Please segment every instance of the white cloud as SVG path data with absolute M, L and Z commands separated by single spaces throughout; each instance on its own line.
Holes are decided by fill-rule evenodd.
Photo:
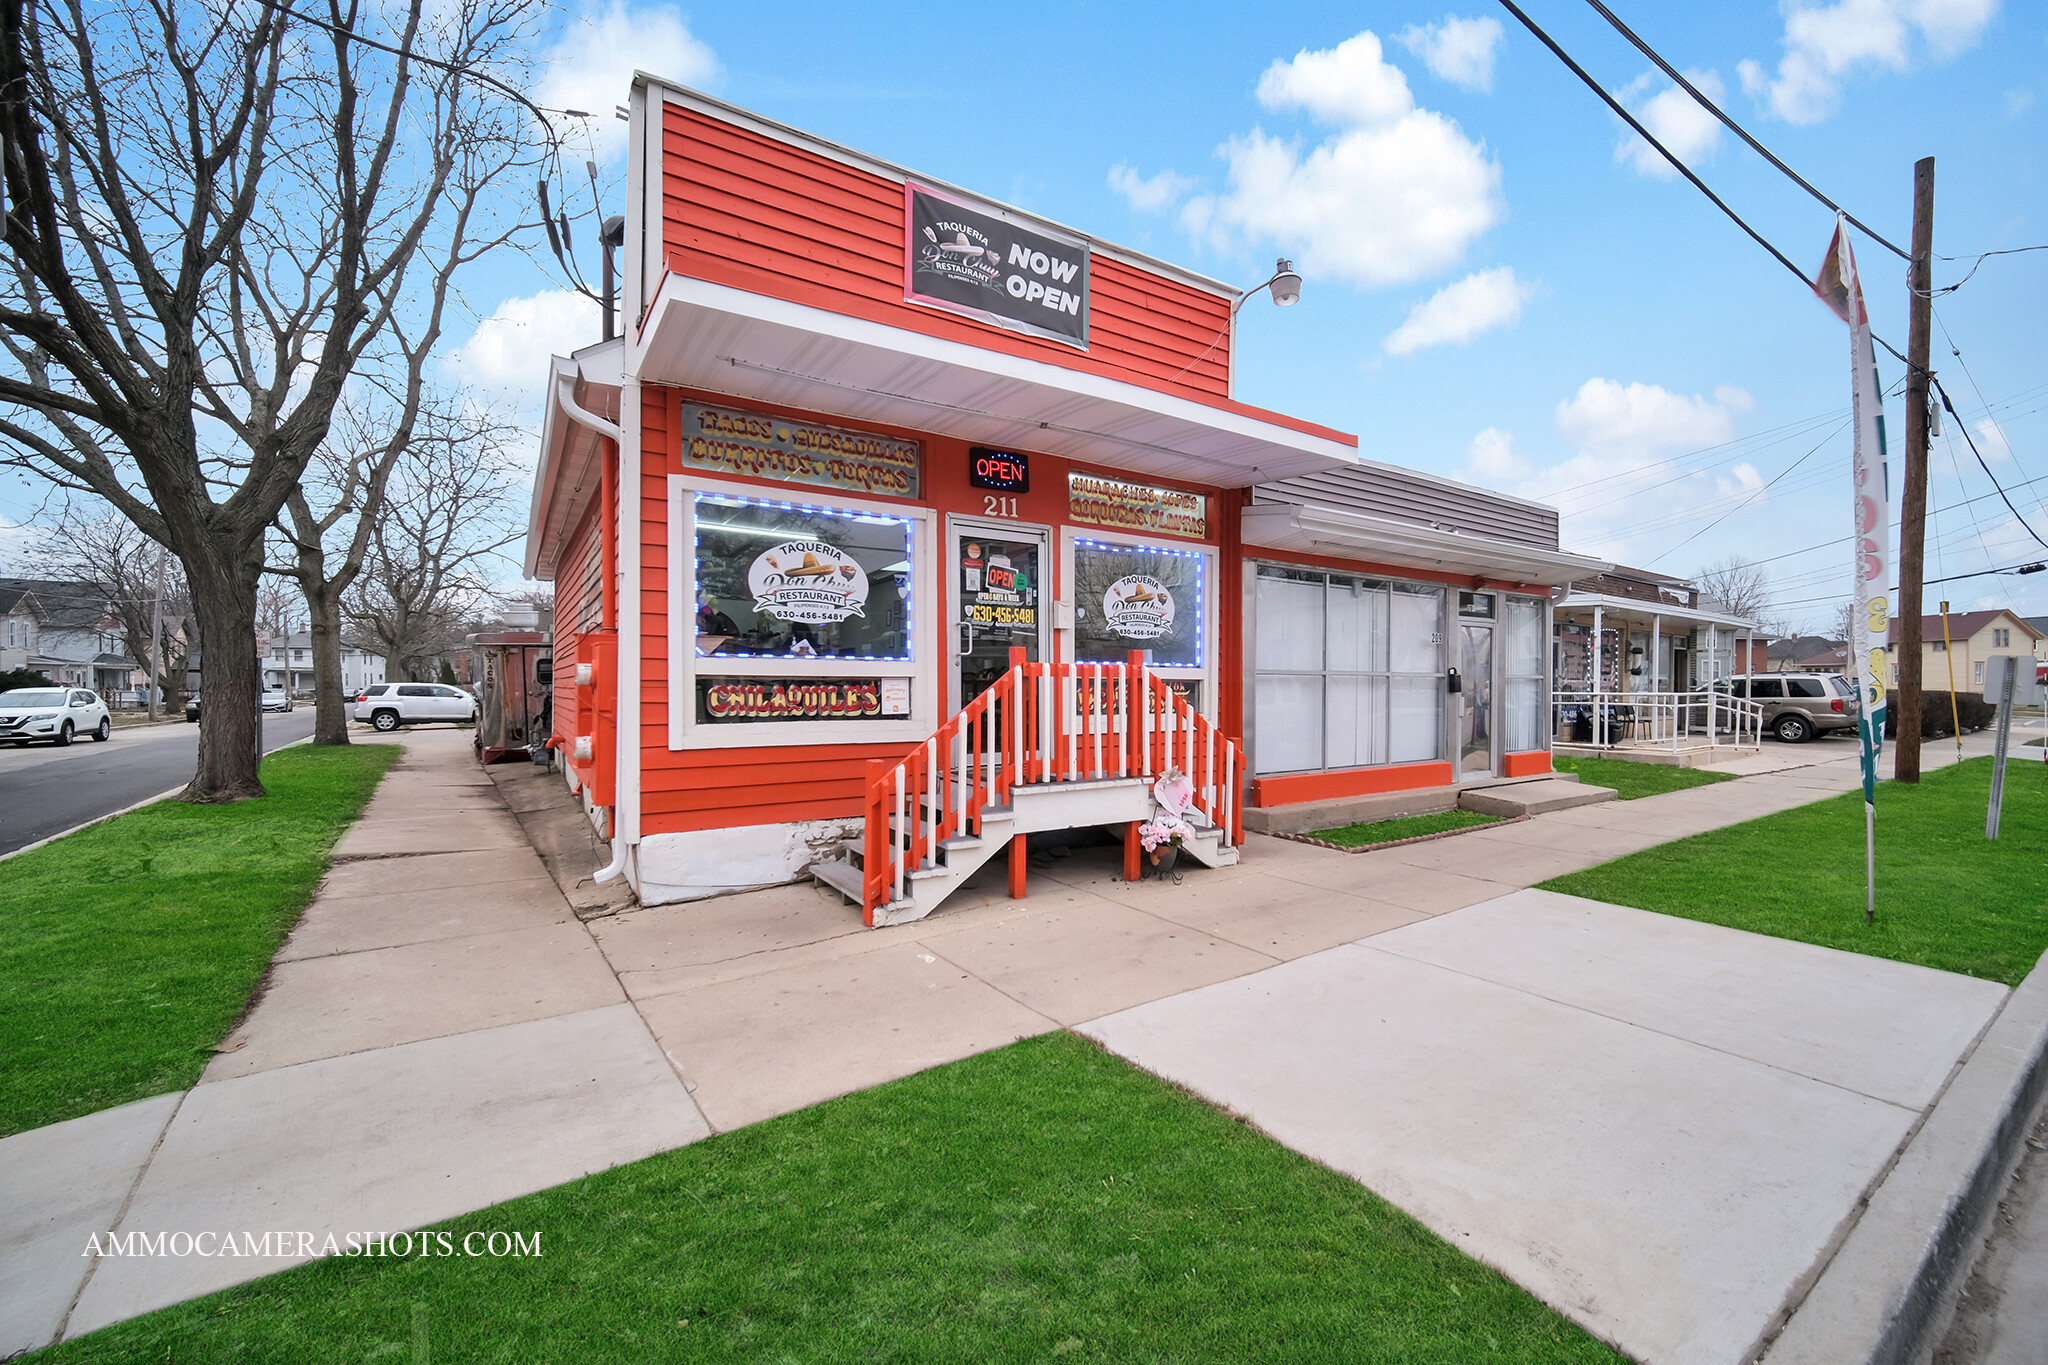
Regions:
M 1954 57 L 1975 44 L 1998 9 L 2000 0 L 1838 0 L 1832 4 L 1787 4 L 1782 56 L 1775 75 L 1768 75 L 1759 63 L 1746 59 L 1739 68 L 1744 89 L 1778 117 L 1799 125 L 1819 122 L 1835 111 L 1843 79 L 1864 69 L 1907 70 L 1912 58 L 1912 40 L 1916 31 L 1928 55 L 1938 61 Z
M 1690 166 L 1710 157 L 1717 148 L 1722 128 L 1719 119 L 1675 83 L 1668 84 L 1657 94 L 1637 103 L 1636 97 L 1651 84 L 1647 76 L 1618 95 L 1653 136 Z M 1638 173 L 1661 179 L 1673 179 L 1678 172 L 1645 140 L 1631 131 L 1624 134 L 1615 151 L 1615 160 L 1629 162 Z M 1684 74 L 1708 99 L 1719 105 L 1725 102 L 1726 88 L 1715 71 L 1688 71 Z
M 1165 168 L 1150 177 L 1141 177 L 1134 168 L 1120 162 L 1109 171 L 1107 182 L 1110 188 L 1124 197 L 1135 211 L 1149 213 L 1160 212 L 1175 203 L 1193 187 L 1194 181 Z
M 1496 52 L 1504 33 L 1500 22 L 1493 18 L 1468 19 L 1449 15 L 1441 24 L 1411 25 L 1396 36 L 1396 41 L 1422 59 L 1433 75 L 1467 89 L 1482 92 L 1491 91 Z
M 1477 434 L 1467 448 L 1464 477 L 1475 483 L 1494 485 L 1527 478 L 1533 471 L 1533 464 L 1528 458 L 1515 450 L 1512 433 L 1490 426 Z
M 549 109 L 579 109 L 593 116 L 585 125 L 595 142 L 598 161 L 607 162 L 624 148 L 627 126 L 614 115 L 615 106 L 627 103 L 634 71 L 643 70 L 691 86 L 704 87 L 717 83 L 722 69 L 712 49 L 691 34 L 683 17 L 671 7 L 628 8 L 623 0 L 611 0 L 606 9 L 585 17 L 570 16 L 554 51 L 544 61 L 545 74 L 535 94 L 536 102 Z
M 1475 273 L 1446 286 L 1412 309 L 1405 321 L 1382 344 L 1389 354 L 1404 355 L 1435 345 L 1467 342 L 1489 330 L 1512 325 L 1519 320 L 1523 303 L 1535 293 L 1535 287 L 1517 280 L 1511 267 L 1503 266 Z
M 1184 206 L 1181 219 L 1190 232 L 1225 252 L 1269 244 L 1295 259 L 1302 270 L 1367 285 L 1399 284 L 1455 265 L 1471 242 L 1500 219 L 1499 167 L 1446 116 L 1415 107 L 1402 72 L 1386 63 L 1377 36 L 1367 31 L 1328 51 L 1306 52 L 1271 65 L 1259 81 L 1258 96 L 1269 109 L 1299 108 L 1341 130 L 1304 152 L 1299 142 L 1271 136 L 1258 127 L 1219 148 L 1228 165 L 1229 191 L 1195 197 Z
M 2033 104 L 2034 96 L 2031 91 L 2019 89 L 2005 91 L 2004 100 L 2008 117 L 2016 118 L 2025 113 Z
M 1977 436 L 1977 448 L 1988 462 L 2005 462 L 2013 459 L 2010 442 L 1999 423 L 1990 418 L 1984 418 L 1973 425 Z
M 1384 123 L 1397 119 L 1415 107 L 1404 73 L 1383 60 L 1381 40 L 1369 29 L 1326 51 L 1301 50 L 1292 60 L 1275 60 L 1263 74 L 1256 89 L 1259 102 L 1270 109 L 1303 108 L 1322 121 L 1340 127 Z
M 600 340 L 600 311 L 597 303 L 569 290 L 551 290 L 530 297 L 505 299 L 443 363 L 444 370 L 482 404 L 503 411 L 511 418 L 531 421 L 537 418 L 552 356 L 564 355 Z
M 1555 420 L 1559 432 L 1579 450 L 1596 456 L 1640 459 L 1725 443 L 1734 437 L 1734 418 L 1754 406 L 1749 393 L 1729 385 L 1717 389 L 1713 399 L 1673 393 L 1657 385 L 1636 382 L 1625 385 L 1602 377 L 1587 380 L 1574 397 L 1556 405 Z

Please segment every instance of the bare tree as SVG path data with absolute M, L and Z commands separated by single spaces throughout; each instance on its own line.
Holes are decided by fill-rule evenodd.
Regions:
M 1833 615 L 1830 638 L 1841 642 L 1846 646 L 1853 638 L 1853 626 L 1855 618 L 1855 609 L 1853 601 L 1845 601 L 1837 606 Z
M 524 534 L 516 516 L 523 500 L 517 469 L 501 445 L 519 433 L 482 413 L 450 414 L 413 442 L 387 484 L 385 514 L 371 524 L 361 573 L 341 605 L 355 642 L 384 656 L 388 677 L 427 678 L 431 659 L 461 641 L 470 618 L 489 595 L 489 564 L 498 551 Z
M 266 534 L 322 443 L 351 376 L 380 375 L 399 394 L 411 347 L 430 345 L 452 273 L 517 228 L 492 217 L 499 184 L 534 159 L 527 116 L 503 95 L 524 75 L 543 0 L 394 0 L 371 7 L 349 0 L 296 8 L 282 0 L 0 0 L 0 152 L 4 152 L 6 257 L 0 280 L 0 459 L 103 499 L 182 562 L 197 619 L 208 698 L 189 801 L 226 801 L 258 796 L 254 625 Z
M 191 635 L 189 602 L 180 564 L 124 517 L 106 515 L 107 508 L 65 503 L 56 513 L 52 533 L 43 538 L 37 556 L 38 575 L 91 585 L 104 602 L 107 616 L 119 625 L 125 655 L 145 668 L 156 662 L 152 683 L 167 695 L 181 692 L 186 641 Z
M 1713 599 L 1730 615 L 1765 624 L 1765 615 L 1772 607 L 1768 576 L 1762 567 L 1739 557 L 1731 557 L 1701 570 L 1693 579 L 1702 597 Z

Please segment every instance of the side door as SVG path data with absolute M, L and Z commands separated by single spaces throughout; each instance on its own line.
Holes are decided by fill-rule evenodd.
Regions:
M 420 721 L 438 718 L 433 686 L 422 684 L 402 684 L 397 687 L 398 708 L 402 719 L 406 721 Z
M 471 718 L 473 701 L 470 696 L 459 689 L 448 685 L 435 685 L 440 717 L 453 721 L 466 721 Z

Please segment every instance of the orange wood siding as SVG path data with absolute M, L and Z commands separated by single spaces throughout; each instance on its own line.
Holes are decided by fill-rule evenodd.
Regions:
M 893 180 L 673 104 L 664 104 L 661 232 L 667 268 L 696 278 L 1212 402 L 1229 400 L 1228 300 L 1098 253 L 1092 254 L 1090 273 L 1090 348 L 1086 351 L 977 322 L 904 300 L 904 190 Z

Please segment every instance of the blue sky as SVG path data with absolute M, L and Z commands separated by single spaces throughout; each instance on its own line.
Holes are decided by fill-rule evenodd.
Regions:
M 622 199 L 621 126 L 608 118 L 640 65 L 797 126 L 1215 276 L 1250 286 L 1290 255 L 1307 279 L 1300 305 L 1283 311 L 1256 299 L 1242 313 L 1239 397 L 1360 434 L 1365 455 L 1557 503 L 1567 546 L 1681 574 L 1733 555 L 1767 561 L 1781 618 L 1818 627 L 1846 591 L 1847 545 L 1807 550 L 1848 534 L 1847 342 L 1843 325 L 1690 187 L 1629 146 L 1621 123 L 1505 12 L 1482 4 L 997 6 L 754 4 L 704 9 L 568 0 L 539 95 L 545 105 L 591 109 L 608 212 Z M 1792 165 L 1887 237 L 1908 240 L 1913 160 L 1938 157 L 1935 252 L 1952 257 L 2048 242 L 2042 159 L 2048 121 L 2048 6 L 1997 0 L 1854 0 L 1678 6 L 1622 0 L 1615 10 Z M 1985 455 L 2035 529 L 2048 540 L 2048 348 L 2039 319 L 2048 297 L 2048 251 L 1992 258 L 1962 289 L 1939 300 L 1935 362 Z M 1578 0 L 1534 0 L 1529 9 L 1593 74 L 1674 143 L 1720 193 L 1811 275 L 1827 247 L 1833 216 L 1723 132 Z M 468 284 L 476 334 L 455 327 L 447 373 L 532 418 L 546 355 L 596 338 L 595 311 L 566 296 L 536 256 L 501 258 Z M 2046 556 L 1999 501 L 1951 424 L 1932 452 L 1930 578 Z M 1878 334 L 1905 347 L 1904 263 L 1859 234 L 1856 245 Z M 2048 613 L 2048 575 L 1972 579 L 1929 589 L 1961 608 L 1998 603 Z M 1889 403 L 1894 496 L 1902 466 L 1903 405 Z M 1958 280 L 1969 263 L 1937 262 L 1937 287 Z M 1892 387 L 1903 367 L 1885 356 L 1879 372 Z

